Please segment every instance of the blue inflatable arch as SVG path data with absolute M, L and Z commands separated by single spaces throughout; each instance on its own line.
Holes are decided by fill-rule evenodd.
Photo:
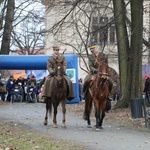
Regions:
M 46 70 L 46 66 L 47 60 L 49 56 L 50 55 L 0 55 L 0 69 L 17 70 L 31 70 L 29 69 L 34 70 Z
M 48 58 L 52 55 L 0 55 L 0 69 L 11 70 L 46 70 L 47 62 Z M 72 70 L 74 71 L 73 83 L 75 96 L 75 99 L 74 99 L 70 102 L 67 103 L 75 103 L 79 102 L 78 82 L 78 64 L 77 55 L 75 54 L 67 54 L 65 55 L 64 55 L 66 59 L 67 63 L 67 68 L 69 71 Z

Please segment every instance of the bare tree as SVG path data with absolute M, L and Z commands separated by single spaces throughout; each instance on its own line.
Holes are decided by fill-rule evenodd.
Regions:
M 129 41 L 127 33 L 126 22 L 125 20 L 126 16 L 126 9 L 124 1 L 120 0 L 117 1 L 113 0 L 114 8 L 114 12 L 116 20 L 115 19 L 117 35 L 118 43 L 118 54 L 119 62 L 120 76 L 121 92 L 121 96 L 120 100 L 116 106 L 116 108 L 125 107 L 129 106 L 130 100 L 132 98 L 141 98 L 142 88 L 142 74 L 141 76 L 142 70 L 142 47 L 143 41 L 142 43 L 143 37 L 143 0 L 138 1 L 138 2 L 134 0 L 130 2 L 131 6 L 131 39 L 130 44 L 129 46 Z
M 0 21 L 1 19 L 0 30 L 0 35 L 2 39 L 1 48 L 1 54 L 9 54 L 9 52 L 11 48 L 13 43 L 11 41 L 12 37 L 14 37 L 15 36 L 11 36 L 13 30 L 16 36 L 18 26 L 20 26 L 21 22 L 28 18 L 29 20 L 29 15 L 30 17 L 32 13 L 32 19 L 33 17 L 37 18 L 40 17 L 41 11 L 36 12 L 36 15 L 33 15 L 33 13 L 36 9 L 35 8 L 37 7 L 38 3 L 42 3 L 41 2 L 40 0 L 6 0 L 2 0 L 0 1 L 1 7 L 1 16 Z M 35 34 L 39 36 L 40 34 L 36 31 L 36 33 L 33 33 L 35 38 Z M 16 39 L 12 40 L 15 41 L 15 40 Z M 35 39 L 33 40 L 37 41 Z M 15 4 L 16 1 L 16 6 Z M 31 27 L 30 25 L 29 28 Z M 13 47 L 15 46 L 14 44 Z M 42 10 L 42 7 L 41 8 Z M 38 48 L 38 45 L 37 46 Z
M 1 49 L 1 53 L 3 54 L 7 54 L 9 53 L 10 43 L 11 38 L 9 37 L 11 37 L 12 25 L 14 17 L 14 13 L 15 5 L 14 0 L 8 0 L 7 5 L 7 10 L 5 20 L 4 31 L 2 39 Z
M 43 50 L 44 46 L 44 36 L 43 32 L 44 28 L 44 22 L 43 18 L 42 18 L 38 16 L 36 18 L 36 13 L 35 15 L 32 11 L 24 21 L 20 23 L 20 28 L 16 28 L 18 29 L 16 31 L 14 28 L 12 36 L 13 42 L 12 40 L 12 45 L 19 48 L 20 53 L 18 54 L 25 55 L 33 55 L 40 54 L 40 51 Z

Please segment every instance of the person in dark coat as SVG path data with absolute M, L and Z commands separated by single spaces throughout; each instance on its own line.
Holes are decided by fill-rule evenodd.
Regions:
M 84 98 L 83 87 L 83 85 L 82 80 L 81 77 L 78 81 L 79 89 L 79 96 L 81 102 Z
M 51 92 L 50 85 L 52 77 L 54 77 L 55 73 L 54 67 L 56 63 L 56 61 L 63 62 L 64 70 L 64 77 L 66 80 L 68 85 L 69 91 L 68 96 L 67 94 L 67 99 L 70 100 L 72 100 L 74 97 L 74 92 L 72 82 L 68 76 L 67 76 L 65 72 L 66 72 L 66 65 L 67 65 L 65 57 L 63 55 L 59 54 L 59 49 L 61 49 L 57 46 L 53 46 L 53 52 L 54 52 L 48 59 L 47 65 L 47 69 L 49 73 L 50 74 L 46 77 L 42 91 L 42 97 L 47 97 L 45 98 L 49 97 L 50 99 L 51 95 Z
M 145 84 L 143 92 L 145 93 L 146 99 L 147 99 L 149 104 L 150 104 L 150 79 L 147 73 L 146 75 L 145 73 L 144 77 L 146 80 L 145 79 Z
M 6 83 L 7 97 L 7 101 L 9 101 L 10 103 L 11 97 L 10 91 L 15 87 L 15 81 L 13 77 L 14 76 L 10 76 Z
M 21 88 L 19 88 L 18 84 L 15 84 L 15 86 L 10 92 L 11 95 L 16 95 L 14 94 L 22 95 L 23 93 Z
M 22 101 L 23 93 L 22 87 L 21 89 L 18 85 L 19 84 L 15 84 L 15 86 L 10 92 L 10 94 L 12 98 L 12 102 L 17 101 Z

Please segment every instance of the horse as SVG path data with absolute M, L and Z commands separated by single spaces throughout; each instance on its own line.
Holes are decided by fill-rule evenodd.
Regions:
M 64 73 L 63 62 L 56 62 L 55 69 L 55 73 L 54 77 L 52 77 L 51 81 L 50 85 L 51 83 L 51 98 L 46 98 L 46 113 L 44 123 L 44 125 L 47 125 L 48 123 L 48 111 L 51 117 L 52 111 L 52 105 L 54 110 L 53 115 L 53 127 L 55 128 L 59 127 L 57 125 L 57 108 L 60 103 L 61 103 L 62 107 L 63 118 L 62 119 L 62 127 L 65 128 L 66 128 L 66 116 L 65 118 L 66 112 L 66 99 L 68 90 L 67 87 L 67 83 L 64 77 Z
M 93 79 L 90 79 L 89 84 L 86 91 L 85 96 L 84 116 L 84 119 L 87 121 L 88 127 L 92 127 L 91 126 L 90 116 L 92 107 L 92 103 L 94 103 L 95 111 L 95 115 L 96 121 L 95 130 L 99 130 L 103 128 L 102 127 L 103 120 L 105 116 L 105 111 L 108 95 L 109 97 L 109 83 L 107 79 L 109 75 L 108 74 L 108 58 L 101 58 L 99 62 L 98 69 L 97 67 L 98 72 L 91 77 Z

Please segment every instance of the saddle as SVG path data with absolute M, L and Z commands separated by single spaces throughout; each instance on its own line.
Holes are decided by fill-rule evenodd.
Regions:
M 92 86 L 94 79 L 95 81 L 96 75 L 97 74 L 95 74 L 91 76 L 89 80 L 87 80 L 87 81 L 84 85 L 83 89 L 85 96 L 86 94 L 86 93 L 89 87 L 90 88 Z

